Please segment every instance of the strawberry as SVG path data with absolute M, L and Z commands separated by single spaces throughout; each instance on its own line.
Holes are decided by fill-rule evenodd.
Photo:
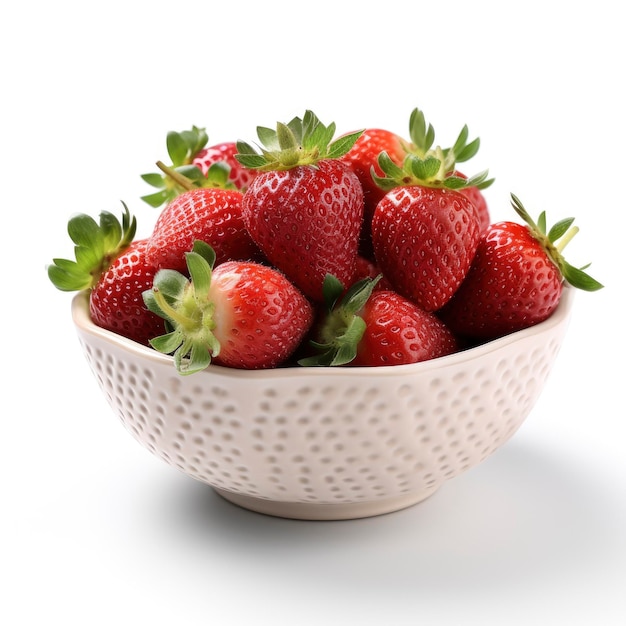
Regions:
M 357 282 L 342 296 L 344 286 L 329 274 L 325 281 L 325 292 L 328 310 L 316 327 L 311 345 L 318 353 L 299 360 L 300 365 L 309 366 L 315 365 L 332 366 L 344 365 L 359 366 L 375 366 L 408 364 L 423 361 L 453 353 L 458 349 L 457 341 L 446 325 L 432 313 L 425 311 L 393 290 L 375 290 L 378 279 L 367 278 Z
M 237 160 L 246 167 L 260 170 L 244 194 L 242 210 L 245 224 L 252 238 L 270 262 L 287 275 L 297 287 L 313 300 L 321 301 L 324 276 L 329 272 L 346 284 L 350 284 L 354 273 L 363 215 L 363 191 L 357 176 L 339 158 L 347 152 L 358 138 L 359 132 L 331 141 L 335 131 L 335 123 L 325 127 L 311 111 L 306 111 L 303 119 L 295 118 L 288 124 L 277 123 L 276 131 L 261 127 L 256 130 L 264 147 L 259 155 L 248 143 L 238 142 Z
M 195 156 L 192 161 L 192 165 L 198 167 L 204 176 L 207 176 L 209 169 L 214 163 L 221 162 L 227 164 L 230 168 L 229 180 L 238 190 L 245 191 L 257 173 L 257 171 L 243 167 L 235 157 L 238 151 L 236 142 L 224 142 L 212 146 L 201 149 Z
M 54 259 L 47 269 L 50 280 L 59 290 L 68 291 L 90 290 L 89 306 L 91 318 L 96 325 L 148 346 L 150 339 L 161 334 L 164 328 L 164 321 L 145 307 L 142 295 L 145 290 L 151 287 L 157 269 L 146 260 L 146 239 L 132 241 L 136 231 L 136 219 L 131 217 L 125 205 L 125 210 L 121 224 L 115 216 L 108 212 L 101 212 L 99 224 L 88 215 L 82 214 L 73 217 L 68 224 L 68 231 L 75 245 L 76 261 Z
M 383 173 L 378 164 L 378 157 L 381 152 L 385 151 L 395 164 L 401 165 L 408 148 L 403 139 L 395 133 L 386 129 L 374 128 L 369 128 L 364 130 L 353 146 L 340 160 L 348 165 L 356 175 L 361 183 L 364 193 L 364 214 L 360 248 L 362 254 L 370 259 L 374 256 L 371 244 L 371 222 L 375 208 L 386 192 L 375 183 L 371 172 L 373 167 L 375 173 L 381 177 Z
M 476 250 L 480 231 L 479 217 L 476 208 L 459 190 L 468 187 L 484 188 L 493 182 L 487 179 L 487 171 L 468 179 L 454 175 L 456 161 L 468 159 L 478 148 L 478 139 L 467 144 L 467 126 L 462 130 L 453 148 L 445 150 L 438 147 L 431 149 L 434 135 L 431 125 L 427 127 L 420 112 L 417 116 L 421 122 L 421 138 L 414 129 L 412 135 L 414 150 L 405 157 L 402 167 L 397 166 L 384 151 L 380 156 L 379 164 L 385 175 L 381 177 L 372 172 L 374 179 L 387 193 L 377 206 L 372 221 L 372 240 L 376 261 L 395 290 L 428 311 L 437 311 L 450 299 L 465 277 Z
M 560 300 L 564 283 L 586 291 L 596 291 L 603 286 L 583 271 L 568 264 L 563 257 L 562 250 L 578 231 L 577 227 L 572 227 L 573 218 L 562 219 L 547 232 L 545 211 L 541 214 L 537 222 L 533 221 L 517 197 L 512 194 L 512 206 L 525 224 L 508 221 L 492 224 L 481 236 L 470 270 L 462 284 L 448 304 L 439 312 L 439 316 L 459 335 L 476 340 L 490 340 L 541 322 L 553 313 Z
M 470 201 L 457 191 L 443 188 L 431 188 L 420 185 L 393 188 L 377 206 L 372 225 L 373 243 L 377 262 L 395 290 L 415 302 L 427 311 L 434 311 L 440 308 L 450 299 L 465 277 L 478 244 L 479 225 L 475 210 Z
M 243 195 L 241 191 L 219 186 L 227 184 L 228 171 L 214 163 L 208 172 L 207 182 L 216 186 L 196 188 L 180 174 L 160 164 L 164 171 L 176 178 L 179 187 L 188 189 L 169 202 L 159 215 L 149 238 L 146 255 L 149 262 L 158 268 L 166 268 L 184 272 L 186 268 L 186 253 L 190 251 L 196 239 L 201 239 L 213 247 L 218 263 L 229 260 L 247 260 L 259 256 L 259 251 L 246 230 L 242 215 L 242 201 Z
M 281 273 L 274 268 L 251 262 L 235 261 L 226 262 L 214 268 L 215 254 L 211 247 L 197 240 L 187 256 L 189 278 L 173 270 L 160 270 L 155 277 L 153 288 L 144 292 L 144 300 L 148 308 L 165 319 L 171 328 L 171 332 L 151 340 L 151 345 L 159 351 L 174 355 L 174 362 L 180 374 L 191 374 L 205 368 L 211 363 L 242 369 L 261 369 L 279 366 L 292 355 L 311 326 L 313 314 L 311 305 L 299 290 Z

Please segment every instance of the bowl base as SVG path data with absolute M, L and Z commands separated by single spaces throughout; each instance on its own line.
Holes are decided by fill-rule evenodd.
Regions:
M 391 513 L 410 507 L 424 500 L 436 492 L 436 488 L 423 492 L 406 494 L 399 496 L 373 501 L 345 503 L 316 503 L 277 501 L 249 496 L 213 487 L 214 491 L 228 501 L 240 507 L 259 513 L 276 517 L 301 520 L 318 521 L 346 520 L 370 517 Z

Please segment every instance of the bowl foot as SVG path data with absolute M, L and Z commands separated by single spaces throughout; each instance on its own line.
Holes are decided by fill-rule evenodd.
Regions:
M 435 492 L 436 488 L 424 492 L 414 493 L 372 501 L 345 503 L 315 503 L 280 501 L 258 498 L 213 487 L 214 491 L 229 502 L 246 509 L 267 515 L 291 519 L 316 521 L 321 520 L 345 520 L 371 517 L 394 512 L 410 507 L 426 499 Z

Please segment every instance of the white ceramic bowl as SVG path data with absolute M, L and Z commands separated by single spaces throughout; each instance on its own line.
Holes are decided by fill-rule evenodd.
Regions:
M 574 290 L 566 287 L 559 308 L 546 322 L 466 351 L 420 364 L 371 368 L 288 368 L 259 371 L 244 371 L 215 366 L 187 377 L 177 374 L 171 358 L 95 326 L 89 318 L 87 293 L 75 295 L 72 306 L 73 319 L 86 357 L 114 412 L 144 447 L 193 478 L 210 485 L 227 500 L 254 511 L 282 517 L 305 519 L 343 519 L 365 517 L 399 510 L 427 498 L 446 481 L 479 464 L 513 435 L 534 406 L 562 343 L 571 312 Z

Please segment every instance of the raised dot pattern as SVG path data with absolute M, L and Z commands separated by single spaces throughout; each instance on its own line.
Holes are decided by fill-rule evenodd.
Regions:
M 415 493 L 429 494 L 447 480 L 480 463 L 513 435 L 533 407 L 560 346 L 560 336 L 515 344 L 499 356 L 488 354 L 477 362 L 472 360 L 436 369 L 398 370 L 398 375 L 376 377 L 372 367 L 365 376 L 362 370 L 339 376 L 317 370 L 313 376 L 287 376 L 279 379 L 253 376 L 231 378 L 219 367 L 186 377 L 179 376 L 169 361 L 149 361 L 115 347 L 98 337 L 80 335 L 85 355 L 112 407 L 127 428 L 148 450 L 193 478 L 225 491 L 264 499 L 308 503 L 347 503 L 364 502 Z

